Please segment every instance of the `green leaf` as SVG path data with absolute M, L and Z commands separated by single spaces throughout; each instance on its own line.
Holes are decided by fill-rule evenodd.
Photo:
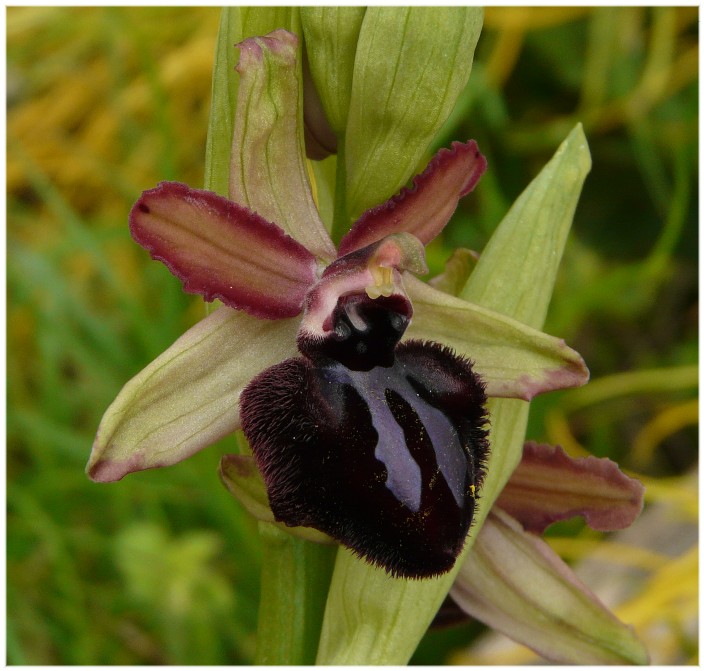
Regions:
M 480 8 L 458 7 L 372 7 L 367 9 L 358 40 L 345 141 L 347 188 L 347 211 L 352 220 L 371 207 L 383 202 L 398 191 L 416 171 L 417 167 L 433 138 L 451 112 L 469 77 L 475 47 L 482 27 L 483 13 Z
M 492 236 L 460 296 L 537 328 L 542 327 L 551 297 L 557 272 L 584 180 L 592 165 L 586 139 L 579 123 L 560 146 L 551 160 L 518 198 Z M 500 399 L 490 401 L 489 408 L 492 418 L 491 451 L 476 524 L 478 528 L 521 458 L 528 415 L 528 406 Z
M 204 187 L 223 196 L 228 195 L 230 157 L 238 79 L 235 72 L 238 56 L 234 45 L 240 41 L 242 33 L 240 9 L 236 7 L 229 7 L 222 10 L 216 45 L 213 74 L 210 116 L 206 144 L 205 170 Z

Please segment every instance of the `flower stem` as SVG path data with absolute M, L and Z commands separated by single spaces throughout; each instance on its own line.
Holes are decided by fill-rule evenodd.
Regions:
M 256 663 L 260 665 L 311 665 L 315 662 L 323 616 L 336 553 L 336 546 L 320 545 L 291 536 L 268 523 L 260 523 L 259 527 L 263 545 L 262 583 L 256 657 Z
M 338 141 L 336 167 L 336 177 L 334 201 L 333 224 L 332 222 L 331 236 L 336 246 L 338 245 L 341 239 L 348 230 L 350 226 L 349 215 L 347 211 L 346 182 L 346 169 L 345 146 L 344 137 L 340 137 Z

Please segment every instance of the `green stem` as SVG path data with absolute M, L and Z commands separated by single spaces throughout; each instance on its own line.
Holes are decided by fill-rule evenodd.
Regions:
M 331 236 L 336 247 L 350 226 L 349 215 L 347 211 L 346 184 L 346 166 L 345 147 L 344 136 L 338 139 L 336 170 L 336 180 L 335 187 L 333 219 L 331 232 Z
M 262 582 L 256 657 L 256 663 L 260 665 L 311 665 L 315 663 L 322 621 L 336 554 L 336 546 L 321 545 L 302 540 L 280 530 L 270 523 L 259 523 L 263 546 Z

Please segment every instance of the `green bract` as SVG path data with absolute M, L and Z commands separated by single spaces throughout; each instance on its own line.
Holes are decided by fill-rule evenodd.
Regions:
M 335 222 L 332 236 L 336 241 L 362 212 L 383 201 L 401 188 L 416 171 L 433 138 L 447 119 L 469 78 L 474 52 L 482 26 L 483 13 L 480 8 L 445 7 L 425 8 L 420 7 L 402 8 L 348 8 L 304 8 L 301 13 L 311 74 L 329 123 L 337 137 L 338 154 Z
M 591 158 L 582 127 L 578 125 L 559 148 L 551 160 L 515 202 L 493 235 L 461 293 L 463 298 L 517 319 L 536 328 L 542 327 L 552 293 L 555 279 L 583 183 L 591 167 Z M 510 399 L 497 399 L 490 402 L 494 428 L 492 456 L 479 518 L 486 513 L 520 459 L 528 413 L 528 404 Z
M 433 138 L 451 112 L 470 75 L 474 51 L 482 27 L 483 13 L 480 8 L 421 8 L 374 7 L 367 9 L 358 40 L 345 140 L 347 187 L 347 210 L 351 219 L 398 191 L 416 171 L 418 165 Z
M 305 37 L 307 54 L 312 76 L 317 89 L 330 126 L 339 137 L 343 137 L 347 123 L 358 39 L 366 11 L 364 7 L 308 7 L 301 9 L 302 25 Z

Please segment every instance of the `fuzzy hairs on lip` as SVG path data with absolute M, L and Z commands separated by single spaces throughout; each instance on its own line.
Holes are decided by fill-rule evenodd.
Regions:
M 408 308 L 397 299 L 372 299 L 364 294 L 340 299 L 331 317 L 333 323 L 327 338 L 298 337 L 301 356 L 288 359 L 262 372 L 245 389 L 240 400 L 242 425 L 267 487 L 271 507 L 276 519 L 290 526 L 310 526 L 327 534 L 394 577 L 427 578 L 450 571 L 462 549 L 473 518 L 477 490 L 481 487 L 488 450 L 484 384 L 466 359 L 456 356 L 450 349 L 434 342 L 412 341 L 397 344 L 409 321 Z

